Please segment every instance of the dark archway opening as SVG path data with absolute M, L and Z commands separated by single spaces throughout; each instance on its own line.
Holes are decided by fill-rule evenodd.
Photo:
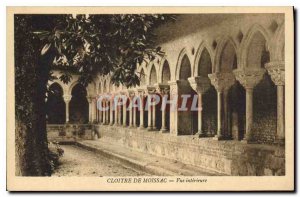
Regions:
M 58 83 L 54 83 L 49 87 L 47 101 L 46 105 L 47 109 L 47 123 L 50 124 L 64 124 L 66 119 L 65 104 L 64 100 L 63 99 L 63 90 L 59 84 Z
M 193 101 L 194 96 L 197 93 L 193 90 L 188 81 L 188 78 L 191 77 L 191 65 L 187 55 L 184 55 L 182 59 L 179 72 L 179 76 L 180 84 L 178 97 L 179 105 L 179 109 L 181 105 L 183 108 L 184 101 L 182 96 L 184 95 L 188 95 L 187 103 L 186 108 L 187 106 L 187 110 L 178 110 L 178 134 L 181 135 L 193 135 L 197 133 L 198 127 L 198 115 L 197 111 L 192 111 L 191 108 Z
M 89 119 L 89 105 L 86 96 L 87 96 L 87 92 L 84 86 L 80 84 L 78 84 L 74 86 L 71 93 L 72 95 L 72 97 L 69 105 L 70 109 L 69 108 L 70 114 L 70 123 L 75 123 L 84 124 L 88 123 Z
M 226 137 L 236 140 L 241 140 L 244 138 L 245 128 L 245 117 L 246 101 L 245 94 L 246 96 L 245 90 L 239 82 L 237 82 L 229 89 L 228 96 L 228 125 L 228 132 Z

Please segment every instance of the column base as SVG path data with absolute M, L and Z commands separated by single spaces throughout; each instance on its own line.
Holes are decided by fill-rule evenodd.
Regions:
M 148 132 L 149 131 L 152 131 L 153 129 L 153 127 L 147 127 Z
M 207 135 L 202 131 L 198 131 L 195 135 L 199 137 L 199 138 L 203 137 L 207 137 Z
M 160 131 L 160 133 L 168 133 L 169 132 L 167 128 L 162 128 Z
M 255 142 L 250 140 L 250 139 L 245 138 L 241 140 L 242 143 L 247 144 L 254 144 Z
M 137 128 L 140 130 L 145 130 L 145 129 L 144 125 L 142 125 Z
M 224 139 L 222 135 L 215 135 L 213 138 L 213 140 L 218 140 L 216 141 L 223 140 Z

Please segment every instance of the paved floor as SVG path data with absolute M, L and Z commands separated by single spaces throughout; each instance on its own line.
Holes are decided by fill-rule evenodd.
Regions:
M 61 164 L 57 170 L 51 176 L 96 176 L 100 177 L 105 176 L 136 176 L 140 175 L 142 176 L 149 175 L 144 172 L 137 171 L 130 168 L 124 166 L 101 155 L 91 151 L 86 150 L 77 146 L 69 145 L 64 145 L 60 146 L 64 149 L 64 156 L 60 160 Z

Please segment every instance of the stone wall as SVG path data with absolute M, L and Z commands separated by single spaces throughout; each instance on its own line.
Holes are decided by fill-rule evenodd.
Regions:
M 105 138 L 107 142 L 119 144 L 122 147 L 126 147 L 138 151 L 180 161 L 184 163 L 194 165 L 199 167 L 228 175 L 245 175 L 252 176 L 275 175 L 285 175 L 285 152 L 284 147 L 280 146 L 263 145 L 255 144 L 246 144 L 236 141 L 216 141 L 211 138 L 198 138 L 194 136 L 173 136 L 167 133 L 162 134 L 158 132 L 143 130 L 132 128 L 114 127 L 102 125 L 95 125 L 95 129 L 98 133 L 100 138 Z
M 85 139 L 93 139 L 94 137 L 92 130 L 92 126 L 87 124 L 81 124 L 83 125 L 77 124 L 48 124 L 47 127 L 47 135 L 48 141 L 59 141 L 57 142 L 64 141 L 73 141 Z

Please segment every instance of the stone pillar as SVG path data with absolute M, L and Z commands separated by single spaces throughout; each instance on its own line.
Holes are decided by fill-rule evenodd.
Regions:
M 87 98 L 89 105 L 89 123 L 92 123 L 92 121 L 93 115 L 92 117 L 93 111 L 92 113 L 93 109 L 93 105 L 92 100 L 93 100 L 91 96 L 87 96 Z
M 133 115 L 134 116 L 133 108 L 133 104 L 134 96 L 135 95 L 133 91 L 129 91 L 129 97 L 130 101 L 129 108 L 130 109 L 129 114 L 129 126 L 132 127 L 134 126 L 134 122 L 133 117 L 134 119 Z
M 66 124 L 69 123 L 69 104 L 71 100 L 72 96 L 70 95 L 63 95 L 63 97 L 65 104 L 65 119 L 66 117 L 65 122 Z
M 127 99 L 126 101 L 123 105 L 123 126 L 126 127 L 127 125 L 126 126 L 127 122 L 127 117 L 128 119 L 127 114 Z
M 169 94 L 170 90 L 170 89 L 169 85 L 159 84 L 157 86 L 157 91 L 162 97 L 162 106 L 164 105 L 163 102 L 168 99 Z M 161 116 L 162 120 L 161 123 L 162 123 L 160 132 L 163 133 L 167 132 L 168 130 L 166 123 L 166 117 L 167 119 L 166 115 L 167 115 L 166 111 L 166 107 L 164 108 L 162 108 L 162 118 Z
M 122 126 L 120 125 L 122 125 L 121 119 L 122 113 L 120 112 L 122 112 L 121 108 L 123 107 L 119 105 L 118 106 L 117 108 L 118 112 L 118 125 Z
M 144 101 L 145 91 L 143 89 L 139 89 L 137 93 L 139 95 L 140 103 L 140 124 L 139 129 L 144 129 L 145 126 L 144 121 Z
M 152 106 L 152 130 L 157 130 L 156 121 L 156 106 L 154 106 L 156 105 Z
M 136 127 L 137 127 L 137 123 L 136 118 L 137 110 L 135 106 L 133 106 L 132 111 L 133 109 L 133 126 Z M 134 105 L 134 103 L 132 104 Z
M 199 135 L 199 137 L 203 137 L 207 135 L 207 134 L 203 132 L 202 125 L 202 113 L 203 109 L 202 100 L 202 95 L 210 88 L 211 84 L 211 83 L 208 77 L 207 77 L 197 76 L 199 77 L 188 78 L 190 84 L 193 89 L 197 92 L 198 96 L 198 131 L 196 135 Z
M 152 130 L 153 129 L 152 124 L 152 106 L 150 106 L 150 103 L 149 96 L 147 100 L 148 104 L 148 125 L 147 129 L 150 130 Z
M 99 122 L 100 124 L 103 123 L 103 107 L 102 102 L 103 102 L 102 100 L 100 106 L 101 104 L 101 108 L 98 108 L 98 105 L 97 107 Z M 98 104 L 98 101 L 97 102 Z
M 105 100 L 102 100 L 102 104 L 101 102 L 103 108 L 102 113 L 102 124 L 106 124 L 106 111 L 104 111 L 105 107 L 106 107 Z
M 167 83 L 170 85 L 170 90 L 169 97 L 170 101 L 175 102 L 171 104 L 170 105 L 170 134 L 174 135 L 178 135 L 178 114 L 177 107 L 178 109 L 177 102 L 179 90 L 179 86 L 178 81 L 171 81 Z
M 109 118 L 110 114 L 109 111 L 110 111 L 109 107 L 110 109 L 109 102 L 110 101 L 106 100 L 105 104 L 107 108 L 106 112 L 105 110 L 106 117 L 106 121 L 105 119 L 106 124 L 109 124 Z
M 97 105 L 96 107 L 97 103 L 96 100 L 97 102 L 97 97 L 92 97 L 92 123 L 97 123 Z
M 285 66 L 284 61 L 280 61 L 276 62 L 271 62 L 265 65 L 265 67 L 270 75 L 272 80 L 275 84 L 277 87 L 277 124 L 276 141 L 279 143 L 284 143 L 285 141 L 285 115 L 284 111 L 285 109 L 284 104 L 285 100 L 284 96 L 285 76 Z
M 117 126 L 118 122 L 118 108 L 117 103 L 114 103 L 113 109 L 114 111 L 114 125 Z
M 224 110 L 228 108 L 223 105 L 227 105 L 228 103 L 223 102 L 228 100 L 226 99 L 228 98 L 224 98 L 224 92 L 229 90 L 228 89 L 235 83 L 235 78 L 233 73 L 214 73 L 208 75 L 212 85 L 214 86 L 217 92 L 218 98 L 218 122 L 217 133 L 214 138 L 214 139 L 219 140 L 224 139 L 224 133 L 226 128 L 224 128 L 225 122 L 226 120 L 224 115 L 228 112 Z M 226 92 L 225 95 L 226 97 Z
M 252 137 L 253 113 L 253 90 L 254 88 L 263 78 L 265 71 L 264 69 L 237 69 L 233 71 L 236 77 L 236 78 L 246 90 L 246 132 L 244 136 L 243 142 L 244 142 L 248 143 L 253 141 Z
M 156 121 L 152 119 L 155 119 L 155 106 L 151 106 L 152 100 L 151 94 L 152 96 L 155 92 L 155 87 L 149 86 L 147 88 L 148 99 L 147 97 L 148 107 L 148 128 L 146 129 L 150 130 L 157 129 L 153 127 L 155 126 L 154 121 Z
M 110 105 L 109 103 L 110 111 L 110 123 L 108 124 L 113 125 L 114 121 L 113 110 L 113 99 L 110 99 Z

